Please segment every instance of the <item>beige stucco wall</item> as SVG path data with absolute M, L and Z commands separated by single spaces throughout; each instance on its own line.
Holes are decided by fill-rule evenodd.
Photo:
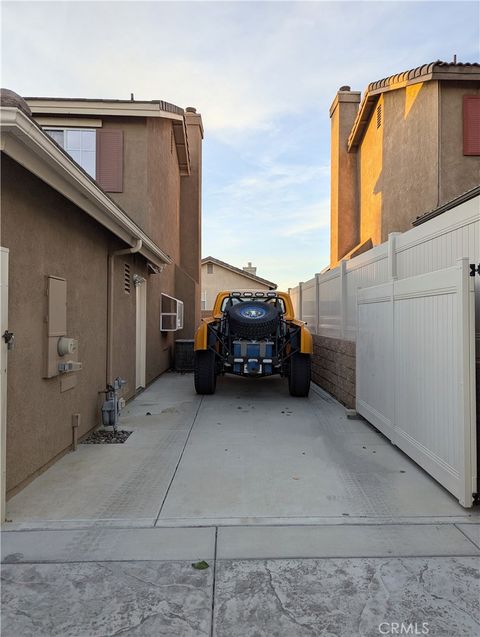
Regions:
M 184 329 L 176 333 L 176 338 L 191 338 L 200 319 L 200 262 L 201 216 L 202 142 L 201 116 L 194 113 L 186 113 L 191 173 L 188 177 L 180 175 L 172 122 L 170 119 L 114 116 L 101 116 L 102 129 L 119 129 L 123 131 L 124 150 L 123 193 L 108 193 L 146 233 L 172 258 L 174 263 L 166 268 L 162 274 L 149 278 L 147 295 L 149 332 L 155 347 L 149 358 L 160 357 L 164 362 L 172 357 L 169 348 L 174 339 L 172 335 L 163 335 L 157 343 L 161 292 L 180 298 L 185 304 Z M 156 367 L 153 362 L 147 362 L 147 367 L 153 371 Z M 128 364 L 124 359 L 121 365 Z
M 7 488 L 10 495 L 70 448 L 72 439 L 71 418 L 73 413 L 81 413 L 80 437 L 98 424 L 106 379 L 107 276 L 108 253 L 126 246 L 52 189 L 5 156 L 2 166 L 2 245 L 10 249 L 10 325 L 17 338 L 17 347 L 9 358 L 7 474 Z M 121 128 L 124 133 L 124 192 L 109 194 L 128 214 L 174 261 L 159 274 L 151 274 L 142 255 L 123 255 L 115 258 L 113 375 L 127 379 L 123 394 L 127 399 L 135 394 L 136 350 L 136 298 L 133 281 L 129 295 L 124 290 L 124 263 L 129 262 L 132 276 L 138 274 L 146 279 L 147 297 L 147 329 L 146 382 L 150 382 L 171 366 L 174 339 L 191 337 L 200 314 L 201 136 L 198 120 L 193 123 L 191 153 L 193 178 L 180 176 L 171 120 L 155 118 L 101 117 L 105 128 Z M 79 340 L 79 358 L 85 366 L 77 375 L 77 386 L 61 394 L 59 378 L 43 379 L 45 295 L 45 278 L 50 274 L 67 279 L 68 333 Z M 186 325 L 182 332 L 160 333 L 160 305 L 162 292 L 184 300 Z M 180 212 L 181 191 L 184 204 L 182 218 Z M 190 188 L 181 187 L 191 179 Z
M 382 160 L 383 156 L 383 147 L 384 125 L 377 129 L 375 111 L 374 112 L 367 127 L 358 152 L 358 171 L 359 193 L 359 228 L 359 244 L 371 238 L 373 243 L 381 243 L 382 210 L 382 190 L 379 182 L 381 178 L 383 170 Z M 377 106 L 384 108 L 383 96 L 381 95 Z
M 60 455 L 69 449 L 72 441 L 71 418 L 74 413 L 81 413 L 80 437 L 100 423 L 100 411 L 106 380 L 107 269 L 107 256 L 110 251 L 126 246 L 59 194 L 7 157 L 2 157 L 1 227 L 2 245 L 10 249 L 9 327 L 16 335 L 16 348 L 9 353 L 8 369 L 7 432 L 7 491 L 12 494 Z M 135 289 L 132 283 L 130 295 L 124 291 L 124 262 L 130 263 L 132 276 L 137 273 L 147 279 L 147 383 L 170 367 L 173 333 L 162 334 L 159 329 L 160 291 L 172 293 L 174 289 L 174 265 L 159 275 L 148 275 L 144 258 L 139 255 L 126 255 L 115 258 L 113 374 L 127 379 L 123 394 L 127 399 L 135 394 Z M 79 358 L 84 368 L 76 374 L 77 386 L 65 392 L 60 391 L 61 376 L 44 379 L 45 316 L 46 312 L 46 278 L 50 274 L 67 280 L 67 333 L 79 341 Z
M 463 95 L 480 95 L 480 82 L 441 82 L 440 91 L 440 110 L 441 126 L 440 149 L 440 180 L 439 205 L 447 202 L 456 196 L 480 184 L 480 156 L 463 156 Z
M 360 96 L 360 92 L 344 91 L 339 91 L 330 109 L 331 125 L 331 233 L 330 237 L 331 267 L 334 267 L 340 258 L 354 248 L 359 243 L 358 179 L 357 181 L 357 153 L 348 153 L 347 148 L 348 137 L 357 113 Z
M 438 82 L 433 81 L 385 93 L 385 124 L 383 152 L 383 167 L 380 185 L 383 199 L 381 241 L 386 241 L 390 232 L 402 232 L 411 228 L 411 221 L 417 216 L 435 207 L 438 201 Z
M 107 129 L 123 130 L 124 155 L 123 166 L 123 193 L 108 193 L 129 215 L 143 229 L 148 233 L 148 205 L 147 172 L 148 160 L 146 118 L 120 117 L 102 117 L 102 126 L 100 130 Z
M 371 237 L 374 245 L 386 241 L 390 232 L 405 231 L 410 228 L 412 219 L 437 205 L 438 195 L 438 82 L 430 82 L 383 93 L 378 102 L 382 107 L 382 125 L 377 129 L 376 108 L 373 112 L 359 151 L 360 213 L 361 243 Z
M 463 156 L 463 96 L 480 94 L 479 82 L 427 81 L 380 94 L 358 149 L 348 153 L 357 159 L 359 212 L 359 244 L 372 240 L 373 245 L 387 241 L 389 233 L 407 231 L 416 217 L 436 208 L 477 185 L 480 180 L 480 157 Z M 342 134 L 337 108 L 332 117 L 332 201 L 331 266 L 335 266 L 339 258 L 348 253 L 348 244 L 342 241 L 342 231 L 347 238 L 355 227 L 348 198 L 354 199 L 355 185 L 351 175 L 351 165 L 342 160 Z M 377 127 L 377 106 L 382 108 L 382 125 Z M 348 204 L 341 204 L 341 192 Z
M 249 278 L 236 273 L 229 270 L 216 264 L 213 264 L 213 273 L 208 275 L 207 268 L 207 264 L 202 264 L 201 277 L 202 300 L 206 298 L 206 304 L 205 309 L 209 310 L 213 308 L 214 302 L 219 291 L 228 290 L 242 291 L 247 290 L 266 290 L 270 289 L 267 285 L 256 282 Z
M 200 322 L 200 297 L 201 289 L 200 285 L 201 269 L 201 224 L 202 202 L 202 145 L 203 133 L 200 115 L 192 112 L 186 112 L 186 123 L 187 127 L 191 170 L 190 175 L 181 179 L 180 216 L 180 265 L 182 273 L 178 273 L 177 280 L 178 289 L 182 291 L 187 302 L 185 303 L 184 330 L 179 334 L 180 338 L 192 338 L 196 327 Z
M 200 283 L 201 199 L 201 146 L 202 140 L 200 128 L 196 121 L 199 116 L 191 116 L 195 119 L 188 127 L 191 174 L 181 178 L 171 120 L 157 118 L 143 118 L 133 121 L 129 118 L 111 118 L 104 120 L 105 127 L 120 128 L 124 131 L 124 193 L 112 193 L 111 195 L 164 251 L 173 259 L 174 263 L 166 267 L 162 274 L 149 277 L 147 286 L 148 330 L 151 347 L 147 354 L 147 379 L 155 378 L 157 369 L 156 360 L 161 360 L 163 368 L 171 362 L 173 341 L 177 338 L 192 338 L 200 317 Z M 184 329 L 173 334 L 159 333 L 160 295 L 163 292 L 184 301 Z
M 189 298 L 184 298 L 183 290 L 176 291 L 176 269 L 180 260 L 180 199 L 181 179 L 171 121 L 159 118 L 133 118 L 114 117 L 103 119 L 104 126 L 124 130 L 124 193 L 111 193 L 112 198 L 125 208 L 131 218 L 175 261 L 166 267 L 161 274 L 149 275 L 146 269 L 142 274 L 147 280 L 147 350 L 146 378 L 149 383 L 171 365 L 173 344 L 180 333 L 160 332 L 161 293 L 180 298 L 187 306 L 191 305 Z M 124 320 L 129 320 L 130 338 L 135 339 L 135 297 L 132 291 L 133 299 L 131 305 L 128 298 L 120 299 Z M 130 367 L 135 371 L 135 357 L 124 351 L 127 346 L 119 342 L 118 353 L 114 357 L 119 369 Z M 141 257 L 130 256 L 132 263 L 142 261 Z M 117 276 L 121 277 L 123 273 L 121 265 L 117 269 Z M 117 259 L 122 264 L 127 258 Z
M 16 335 L 16 348 L 9 353 L 8 367 L 7 436 L 7 490 L 11 491 L 69 446 L 72 439 L 71 418 L 73 413 L 81 413 L 80 435 L 85 433 L 97 423 L 101 396 L 97 393 L 105 386 L 106 334 L 106 256 L 110 239 L 108 234 L 66 200 L 7 157 L 2 157 L 2 245 L 10 249 L 9 327 Z M 69 335 L 79 340 L 79 360 L 84 363 L 84 369 L 77 374 L 78 384 L 74 389 L 60 393 L 60 377 L 44 380 L 44 364 L 46 297 L 46 278 L 49 274 L 67 279 L 67 325 Z

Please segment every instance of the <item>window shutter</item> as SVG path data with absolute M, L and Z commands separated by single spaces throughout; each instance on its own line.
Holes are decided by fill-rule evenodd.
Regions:
M 96 180 L 105 191 L 110 192 L 123 192 L 123 130 L 97 130 L 96 137 Z
M 468 96 L 464 96 L 463 113 L 463 139 L 464 155 L 480 155 L 480 96 L 466 95 Z

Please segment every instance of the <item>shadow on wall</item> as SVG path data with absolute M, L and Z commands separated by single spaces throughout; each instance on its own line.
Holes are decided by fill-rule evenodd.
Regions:
M 388 239 L 388 233 L 409 230 L 412 218 L 436 206 L 438 202 L 438 141 L 437 118 L 431 115 L 437 112 L 438 96 L 437 83 L 418 84 L 383 94 L 379 100 L 370 122 L 362 145 L 360 161 L 361 217 L 361 242 L 371 237 L 375 246 Z

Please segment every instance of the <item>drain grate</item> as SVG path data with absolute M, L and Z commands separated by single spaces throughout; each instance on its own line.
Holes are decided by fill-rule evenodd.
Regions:
M 91 433 L 88 437 L 83 440 L 81 444 L 122 444 L 126 442 L 126 441 L 133 432 L 124 430 L 118 430 L 117 432 L 104 430 L 98 430 Z

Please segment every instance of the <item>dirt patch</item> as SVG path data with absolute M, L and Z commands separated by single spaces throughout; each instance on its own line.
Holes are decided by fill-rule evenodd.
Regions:
M 98 430 L 91 433 L 87 438 L 83 440 L 81 444 L 123 444 L 133 432 L 132 431 L 120 430 L 116 432 L 112 431 L 102 430 Z

